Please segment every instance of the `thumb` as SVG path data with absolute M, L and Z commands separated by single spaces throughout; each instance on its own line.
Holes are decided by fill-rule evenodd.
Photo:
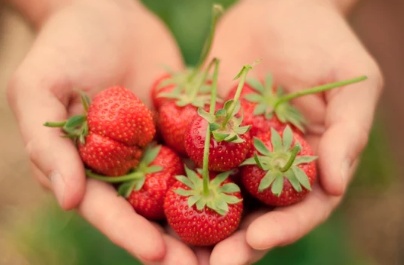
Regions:
M 58 121 L 65 120 L 67 116 L 66 106 L 68 102 L 68 96 L 60 96 L 62 87 L 58 87 L 58 83 L 41 78 L 41 73 L 33 67 L 29 67 L 30 71 L 25 71 L 21 69 L 12 78 L 8 88 L 8 99 L 16 117 L 31 161 L 43 174 L 49 178 L 52 189 L 59 203 L 64 210 L 68 210 L 77 206 L 81 201 L 83 197 L 85 188 L 85 177 L 83 165 L 74 144 L 68 139 L 61 138 L 59 131 L 53 128 L 47 128 L 42 125 L 47 121 Z M 54 94 L 53 90 L 58 92 L 58 97 Z M 60 101 L 63 100 L 64 104 Z

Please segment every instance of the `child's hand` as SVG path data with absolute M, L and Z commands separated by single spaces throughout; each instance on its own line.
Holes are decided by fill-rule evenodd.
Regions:
M 42 126 L 44 122 L 63 120 L 75 113 L 79 113 L 83 111 L 79 97 L 75 90 L 83 90 L 91 96 L 111 85 L 119 84 L 133 90 L 144 102 L 149 103 L 149 86 L 160 74 L 159 63 L 163 62 L 174 68 L 181 68 L 181 58 L 173 40 L 162 24 L 135 1 L 85 0 L 87 1 L 72 1 L 51 15 L 41 27 L 37 40 L 13 77 L 8 92 L 9 101 L 18 120 L 25 143 L 30 156 L 35 177 L 41 184 L 54 192 L 62 208 L 66 210 L 77 208 L 86 219 L 105 234 L 115 243 L 144 261 L 158 261 L 162 264 L 173 264 L 172 260 L 179 256 L 185 264 L 197 264 L 195 255 L 187 246 L 162 232 L 161 228 L 136 214 L 128 202 L 117 196 L 116 191 L 107 184 L 92 180 L 86 181 L 81 160 L 75 147 L 70 140 L 60 137 L 60 131 Z
M 376 105 L 382 86 L 382 77 L 377 65 L 357 39 L 337 9 L 326 1 L 311 0 L 287 1 L 271 1 L 252 0 L 242 2 L 227 13 L 219 25 L 212 55 L 221 59 L 220 75 L 222 86 L 230 88 L 228 81 L 232 78 L 240 65 L 259 59 L 264 59 L 251 73 L 263 78 L 266 72 L 272 72 L 276 83 L 290 91 L 302 89 L 325 83 L 338 81 L 367 74 L 368 80 L 345 88 L 336 89 L 326 93 L 309 96 L 293 101 L 310 122 L 306 138 L 319 157 L 318 165 L 320 174 L 319 181 L 307 199 L 300 203 L 290 207 L 278 208 L 273 211 L 264 210 L 249 215 L 241 226 L 241 230 L 215 246 L 210 258 L 210 264 L 248 264 L 259 259 L 270 249 L 295 242 L 325 220 L 341 200 L 351 178 L 360 154 L 366 144 Z

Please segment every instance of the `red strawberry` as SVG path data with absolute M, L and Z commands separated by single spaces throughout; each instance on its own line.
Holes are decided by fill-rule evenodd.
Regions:
M 143 180 L 144 183 L 139 190 L 138 184 L 136 187 L 129 195 L 128 200 L 131 204 L 137 213 L 149 219 L 156 220 L 163 219 L 165 218 L 163 206 L 165 196 L 168 190 L 176 181 L 175 176 L 184 174 L 183 165 L 179 156 L 173 151 L 167 147 L 161 145 L 161 148 L 153 161 L 148 166 L 149 168 L 153 166 L 161 167 L 161 171 L 144 174 L 143 179 L 137 180 L 139 185 Z M 141 163 L 144 163 L 143 159 Z
M 226 179 L 230 172 L 226 172 L 216 176 L 210 172 L 210 186 L 217 190 L 227 190 L 232 192 L 212 193 L 217 203 L 217 211 L 205 205 L 203 200 L 198 194 L 197 190 L 202 188 L 202 178 L 194 172 L 186 168 L 189 179 L 183 177 L 188 181 L 184 181 L 195 188 L 195 193 L 190 187 L 179 181 L 172 186 L 167 193 L 164 203 L 164 210 L 169 224 L 182 240 L 188 244 L 199 246 L 210 246 L 215 244 L 226 238 L 236 230 L 240 222 L 243 209 L 243 205 L 238 187 L 228 179 Z M 224 203 L 223 209 L 219 209 L 219 206 Z M 237 189 L 232 188 L 237 187 Z
M 170 147 L 181 154 L 186 154 L 185 147 L 185 136 L 189 128 L 191 122 L 198 116 L 197 111 L 197 107 L 191 105 L 187 105 L 183 107 L 179 107 L 173 102 L 169 102 L 161 107 L 159 115 L 161 133 L 165 143 Z
M 167 147 L 163 146 L 157 146 L 155 147 L 149 146 L 146 150 L 138 166 L 129 174 L 112 178 L 99 175 L 87 170 L 87 176 L 110 183 L 115 183 L 124 182 L 120 185 L 118 193 L 127 198 L 129 202 L 137 213 L 151 220 L 160 220 L 165 218 L 163 206 L 165 196 L 168 190 L 176 181 L 175 176 L 184 174 L 183 166 L 180 157 L 173 151 Z
M 89 131 L 109 138 L 129 146 L 137 146 L 144 147 L 152 141 L 155 133 L 155 129 L 151 113 L 143 103 L 129 90 L 119 86 L 115 86 L 107 89 L 101 92 L 94 98 L 92 103 L 89 108 L 87 116 Z
M 90 168 L 95 172 L 109 176 L 117 176 L 125 174 L 132 168 L 138 165 L 142 152 L 140 148 L 135 146 L 131 147 L 97 134 L 90 133 L 86 138 L 84 144 L 79 141 L 78 147 L 81 158 L 85 165 Z
M 241 126 L 244 119 L 237 114 L 240 107 L 239 97 L 242 92 L 244 81 L 248 72 L 253 67 L 246 64 L 236 77 L 241 79 L 235 94 L 235 98 L 226 102 L 223 108 L 216 111 L 214 116 L 214 108 L 208 113 L 202 109 L 198 110 L 199 117 L 196 117 L 189 129 L 185 141 L 185 148 L 187 153 L 197 166 L 202 167 L 204 155 L 204 151 L 206 140 L 205 134 L 212 132 L 213 137 L 210 138 L 209 145 L 209 165 L 208 169 L 212 171 L 227 171 L 237 167 L 244 161 L 250 149 L 251 139 L 248 131 L 251 126 Z M 214 101 L 213 95 L 211 100 Z
M 275 129 L 254 139 L 254 145 L 255 149 L 250 154 L 250 158 L 243 162 L 242 175 L 242 182 L 247 190 L 256 198 L 268 205 L 275 206 L 285 206 L 297 203 L 304 199 L 309 192 L 316 178 L 316 167 L 314 162 L 315 158 L 309 145 L 299 134 L 293 133 L 290 127 L 286 127 L 284 131 L 280 135 Z
M 237 167 L 244 161 L 250 149 L 251 144 L 251 140 L 249 132 L 247 132 L 239 136 L 243 142 L 237 142 L 217 141 L 213 136 L 210 140 L 209 165 L 209 170 L 214 171 L 227 171 Z M 206 131 L 208 126 L 208 121 L 200 116 L 197 116 L 192 123 L 185 138 L 185 148 L 190 158 L 195 162 L 198 167 L 202 167 L 203 163 L 204 148 Z

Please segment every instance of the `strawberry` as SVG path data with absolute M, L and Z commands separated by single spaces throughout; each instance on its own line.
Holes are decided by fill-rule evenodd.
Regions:
M 228 179 L 231 171 L 224 172 L 218 175 L 209 171 L 209 153 L 211 132 L 209 127 L 205 134 L 206 140 L 204 148 L 203 166 L 203 170 L 197 169 L 196 172 L 185 166 L 186 176 L 177 176 L 177 181 L 170 189 L 167 193 L 164 203 L 164 210 L 169 224 L 182 240 L 189 244 L 197 246 L 211 246 L 226 238 L 237 229 L 242 215 L 243 205 L 239 187 Z M 213 81 L 210 114 L 214 113 L 217 87 L 218 64 L 218 60 L 215 59 L 214 83 Z
M 243 209 L 243 205 L 238 187 L 227 178 L 230 172 L 222 173 L 218 175 L 210 172 L 210 188 L 215 190 L 224 191 L 214 197 L 217 206 L 204 206 L 210 202 L 205 202 L 201 199 L 197 189 L 201 192 L 203 186 L 201 177 L 197 173 L 186 168 L 187 173 L 189 178 L 181 177 L 187 180 L 185 182 L 178 181 L 168 190 L 164 203 L 164 209 L 168 223 L 181 239 L 188 244 L 196 246 L 210 246 L 215 244 L 226 238 L 236 230 L 240 222 Z M 216 207 L 216 210 L 212 209 Z
M 115 86 L 100 92 L 94 99 L 88 110 L 87 116 L 89 131 L 109 138 L 122 143 L 128 146 L 138 146 L 143 147 L 150 143 L 154 137 L 155 131 L 151 112 L 147 108 L 131 91 L 123 87 Z
M 253 67 L 249 65 L 245 65 L 236 78 L 241 77 L 237 92 L 234 99 L 226 102 L 223 109 L 218 110 L 215 115 L 208 113 L 202 109 L 197 110 L 200 116 L 195 118 L 190 127 L 186 136 L 185 143 L 185 148 L 190 158 L 195 162 L 197 166 L 202 167 L 204 154 L 205 136 L 209 126 L 213 136 L 210 139 L 209 170 L 214 171 L 227 171 L 237 167 L 244 161 L 250 149 L 251 141 L 249 132 L 250 126 L 241 126 L 243 121 L 243 116 L 239 117 L 237 113 L 240 106 L 238 99 L 241 93 L 247 73 Z M 215 100 L 212 93 L 212 100 Z M 213 112 L 214 108 L 210 110 Z
M 250 158 L 243 162 L 241 175 L 242 183 L 251 195 L 268 205 L 273 206 L 285 206 L 297 203 L 304 199 L 311 190 L 311 187 L 315 181 L 316 177 L 316 167 L 314 161 L 317 157 L 313 156 L 313 153 L 308 143 L 298 134 L 293 132 L 288 125 L 281 134 L 272 128 L 270 132 L 261 135 L 254 139 L 254 150 L 249 154 Z
M 159 78 L 158 78 L 152 86 L 151 91 L 151 96 L 153 104 L 156 110 L 159 110 L 160 108 L 168 99 L 163 97 L 159 97 L 157 96 L 161 93 L 169 93 L 173 91 L 175 87 L 175 83 L 169 82 L 171 74 L 166 74 Z
M 176 181 L 175 176 L 184 174 L 183 166 L 180 158 L 176 153 L 166 146 L 148 146 L 137 168 L 134 168 L 132 172 L 126 175 L 113 178 L 101 176 L 87 170 L 87 175 L 92 178 L 112 183 L 123 182 L 120 186 L 118 192 L 122 196 L 126 197 L 128 201 L 137 213 L 151 220 L 160 220 L 165 218 L 163 206 L 165 196 L 168 190 Z
M 273 83 L 272 76 L 268 73 L 263 84 L 258 79 L 251 79 L 247 81 L 246 89 L 242 96 L 242 107 L 245 116 L 244 121 L 246 125 L 251 125 L 250 136 L 257 136 L 258 134 L 267 132 L 272 128 L 281 132 L 286 126 L 290 126 L 294 131 L 303 135 L 305 130 L 304 126 L 307 122 L 301 113 L 289 103 L 289 100 L 302 96 L 321 92 L 338 87 L 365 80 L 367 77 L 360 77 L 352 79 L 324 85 L 285 95 L 282 88 L 279 85 L 276 89 Z M 235 88 L 229 92 L 227 99 L 233 96 Z M 247 93 L 246 91 L 251 91 L 251 93 Z
M 142 154 L 142 150 L 136 146 L 127 146 L 111 139 L 91 132 L 86 138 L 85 143 L 78 142 L 78 147 L 80 156 L 85 165 L 98 173 L 109 176 L 117 176 L 125 174 L 132 168 L 139 164 L 139 160 Z
M 66 134 L 62 137 L 73 138 L 76 142 L 79 140 L 78 146 L 81 157 L 86 166 L 90 168 L 95 172 L 106 175 L 113 176 L 125 174 L 131 168 L 137 165 L 142 152 L 141 149 L 151 141 L 155 134 L 155 128 L 151 112 L 146 107 L 133 93 L 123 87 L 115 86 L 107 89 L 96 95 L 92 104 L 87 95 L 81 92 L 81 98 L 86 114 L 72 116 L 67 121 L 52 123 L 54 122 L 48 122 L 43 125 L 50 127 L 61 127 Z

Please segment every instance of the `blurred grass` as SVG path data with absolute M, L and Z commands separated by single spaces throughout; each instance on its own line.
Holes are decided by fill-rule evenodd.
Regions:
M 56 264 L 65 265 L 119 265 L 140 264 L 123 250 L 113 244 L 100 233 L 75 213 L 64 213 L 52 202 L 44 206 L 35 216 L 33 222 L 13 225 L 13 241 L 23 256 L 27 258 L 32 265 Z M 272 250 L 268 255 L 256 264 L 309 265 L 372 265 L 367 259 L 358 255 L 354 248 L 350 243 L 351 239 L 344 224 L 344 216 L 339 210 L 324 224 L 320 226 L 298 242 L 289 246 Z M 208 29 L 211 13 L 212 0 L 173 0 L 169 1 L 153 0 L 141 0 L 167 24 L 177 41 L 187 66 L 197 63 Z M 355 179 L 348 194 L 354 194 L 356 188 L 366 188 L 380 190 L 387 188 L 391 183 L 395 170 L 394 163 L 383 129 L 383 124 L 377 120 L 370 136 L 369 145 L 365 151 Z M 228 7 L 233 4 L 235 0 L 221 0 L 216 2 Z

